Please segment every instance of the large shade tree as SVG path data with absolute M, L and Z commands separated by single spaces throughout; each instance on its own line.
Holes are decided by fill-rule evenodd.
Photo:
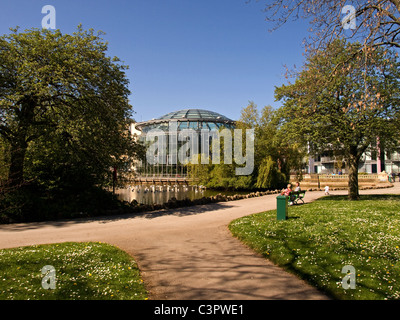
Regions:
M 349 199 L 355 199 L 359 198 L 358 185 L 358 169 L 361 156 L 370 146 L 375 144 L 377 140 L 384 141 L 387 147 L 398 143 L 398 135 L 400 104 L 399 80 L 400 76 L 400 67 L 396 54 L 383 48 L 366 48 L 360 52 L 358 43 L 348 43 L 344 40 L 337 40 L 328 45 L 326 50 L 316 52 L 309 56 L 302 70 L 293 84 L 284 85 L 276 89 L 276 97 L 283 102 L 280 112 L 282 129 L 290 141 L 298 141 L 305 145 L 310 144 L 315 152 L 321 152 L 329 149 L 341 153 L 349 166 Z
M 54 31 L 33 29 L 20 32 L 16 29 L 0 38 L 0 135 L 8 155 L 8 186 L 17 186 L 23 184 L 29 174 L 29 179 L 35 179 L 34 172 L 38 167 L 50 171 L 57 167 L 69 168 L 74 164 L 93 178 L 93 183 L 98 183 L 107 173 L 111 167 L 117 166 L 127 159 L 125 155 L 132 155 L 137 149 L 127 130 L 132 113 L 128 98 L 130 92 L 128 88 L 129 83 L 125 73 L 126 68 L 117 57 L 112 58 L 107 55 L 108 45 L 101 37 L 102 33 L 96 33 L 92 30 L 84 31 L 80 25 L 74 34 L 63 34 L 58 30 Z

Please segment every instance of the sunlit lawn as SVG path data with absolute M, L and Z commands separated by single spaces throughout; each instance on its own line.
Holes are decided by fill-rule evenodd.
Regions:
M 343 196 L 329 196 L 309 204 L 289 207 L 289 220 L 277 221 L 276 216 L 276 210 L 261 213 L 241 218 L 232 222 L 230 228 L 233 234 L 262 255 L 326 292 L 332 297 L 338 299 L 400 299 L 400 196 L 382 195 L 362 196 L 360 201 L 349 201 Z M 342 272 L 342 268 L 348 264 L 355 268 L 355 289 L 343 289 L 342 280 L 346 274 Z M 344 283 L 350 283 L 347 279 Z
M 87 243 L 65 243 L 24 247 L 0 250 L 0 299 L 5 300 L 11 299 L 22 300 L 39 300 L 43 299 L 50 300 L 54 299 L 61 300 L 92 300 L 110 299 L 143 300 L 148 297 L 136 263 L 127 253 L 113 246 L 97 242 L 89 242 Z M 55 289 L 43 289 L 42 280 L 45 276 L 41 271 L 43 267 L 48 265 L 53 266 L 55 270 Z M 46 283 L 51 284 L 50 279 Z

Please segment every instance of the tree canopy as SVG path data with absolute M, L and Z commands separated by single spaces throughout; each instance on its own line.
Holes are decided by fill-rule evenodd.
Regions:
M 349 178 L 349 199 L 358 199 L 358 168 L 360 157 L 370 146 L 380 142 L 388 146 L 398 144 L 398 131 L 400 107 L 400 96 L 399 87 L 400 65 L 395 53 L 382 48 L 366 48 L 360 52 L 358 43 L 349 43 L 344 40 L 336 40 L 329 45 L 326 50 L 311 55 L 294 83 L 276 88 L 276 97 L 284 103 L 280 111 L 282 129 L 292 139 L 311 146 L 313 152 L 322 152 L 328 149 L 340 151 L 348 163 L 350 171 Z M 349 60 L 349 56 L 355 57 Z
M 16 29 L 0 37 L 0 147 L 5 154 L 1 159 L 8 168 L 3 180 L 7 180 L 7 186 L 19 186 L 31 180 L 48 188 L 60 188 L 66 185 L 74 185 L 77 190 L 83 185 L 102 185 L 110 178 L 110 168 L 116 167 L 120 169 L 129 167 L 127 163 L 138 150 L 138 146 L 131 138 L 128 130 L 133 111 L 128 99 L 130 92 L 128 88 L 129 82 L 125 74 L 127 67 L 116 57 L 112 58 L 107 55 L 108 45 L 101 37 L 101 32 L 96 33 L 92 30 L 84 31 L 80 25 L 74 34 L 62 34 L 60 30 L 33 29 L 22 32 Z

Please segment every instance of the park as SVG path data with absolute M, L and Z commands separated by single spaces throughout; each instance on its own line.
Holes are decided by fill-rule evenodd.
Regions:
M 37 17 L 29 17 L 24 31 L 10 19 L 1 20 L 0 53 L 0 300 L 400 300 L 400 180 L 400 138 L 398 133 L 400 114 L 399 6 L 393 1 L 384 6 L 379 0 L 372 5 L 347 6 L 344 0 L 310 2 L 278 0 L 263 4 L 262 18 L 285 28 L 290 17 L 313 25 L 311 41 L 291 57 L 286 47 L 271 53 L 270 47 L 278 48 L 281 39 L 290 39 L 293 32 L 266 37 L 254 10 L 262 1 L 231 4 L 231 9 L 208 1 L 176 4 L 173 0 L 154 6 L 133 1 L 120 15 L 130 14 L 129 19 L 107 20 L 83 14 L 84 10 L 69 11 L 82 3 L 47 5 Z M 200 315 L 247 315 L 240 303 L 202 304 L 194 308 L 164 304 L 155 309 L 155 315 L 190 316 L 194 309 Z M 273 77 L 270 67 L 299 60 L 301 69 L 287 70 L 284 77 Z M 76 14 L 90 25 L 107 26 L 111 34 L 71 23 Z M 109 16 L 109 4 L 101 4 L 97 13 Z M 266 102 L 261 109 L 251 97 Z M 209 14 L 207 25 L 201 12 Z M 170 36 L 167 45 L 162 30 Z M 30 26 L 41 22 L 41 29 Z
M 312 299 L 397 299 L 399 275 L 398 270 L 398 234 L 400 223 L 396 209 L 399 203 L 400 184 L 396 183 L 393 188 L 361 191 L 362 196 L 367 198 L 358 205 L 346 208 L 345 191 L 333 191 L 328 199 L 314 200 L 325 196 L 321 190 L 307 193 L 306 204 L 290 207 L 288 221 L 276 221 L 276 194 L 252 198 L 148 213 L 144 215 L 126 215 L 62 221 L 12 224 L 0 226 L 0 242 L 2 248 L 20 248 L 21 254 L 24 250 L 31 251 L 33 247 L 51 243 L 60 245 L 77 242 L 87 247 L 105 243 L 116 247 L 132 256 L 136 262 L 136 269 L 145 285 L 145 289 L 140 287 L 140 278 L 135 285 L 139 299 L 206 300 Z M 115 265 L 127 272 L 128 261 L 117 263 L 116 259 L 105 256 L 92 265 L 84 255 L 71 274 L 72 280 L 63 275 L 63 255 L 55 252 L 54 256 L 39 255 L 33 265 L 37 270 L 36 285 L 47 300 L 56 294 L 60 299 L 77 298 L 79 285 L 90 292 L 89 296 L 82 295 L 81 299 L 126 299 L 128 293 L 123 290 L 127 283 L 116 277 L 105 277 L 115 281 L 107 286 L 109 292 L 94 295 L 93 291 L 102 284 L 101 272 L 109 274 L 97 265 L 100 261 L 113 272 Z M 58 280 L 56 290 L 45 290 L 40 287 L 40 268 L 51 263 L 55 267 Z M 350 264 L 354 266 L 357 273 L 355 290 L 342 288 L 340 281 L 346 275 L 341 273 L 342 267 Z M 5 299 L 19 290 L 15 285 L 3 286 L 7 279 L 3 279 L 1 298 Z M 22 290 L 22 299 L 28 298 L 32 291 Z M 29 275 L 20 279 L 32 279 L 33 270 L 29 269 Z M 15 262 L 22 270 L 24 265 L 22 259 Z M 57 295 L 63 289 L 72 296 Z M 325 210 L 335 206 L 334 215 Z M 353 216 L 347 213 L 356 210 L 361 212 Z M 96 277 L 98 282 L 90 283 L 88 279 Z M 2 257 L 7 256 L 7 250 L 1 250 Z M 367 202 L 370 207 L 371 214 L 366 212 Z M 3 266 L 9 273 L 14 268 Z M 74 255 L 63 253 L 66 257 Z

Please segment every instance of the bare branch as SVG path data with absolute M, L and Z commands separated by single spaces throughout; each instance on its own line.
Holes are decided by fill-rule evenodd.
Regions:
M 356 29 L 345 31 L 342 20 L 343 16 L 342 9 L 347 4 L 346 0 L 329 1 L 329 0 L 312 1 L 296 0 L 275 0 L 267 4 L 265 8 L 266 15 L 266 21 L 277 23 L 272 30 L 275 30 L 283 25 L 291 19 L 305 19 L 309 20 L 312 26 L 311 30 L 310 41 L 305 41 L 308 45 L 309 50 L 323 47 L 340 37 L 358 39 L 370 46 L 389 46 L 398 48 L 400 43 L 399 30 L 400 32 L 400 0 L 385 0 L 353 1 L 355 9 Z

